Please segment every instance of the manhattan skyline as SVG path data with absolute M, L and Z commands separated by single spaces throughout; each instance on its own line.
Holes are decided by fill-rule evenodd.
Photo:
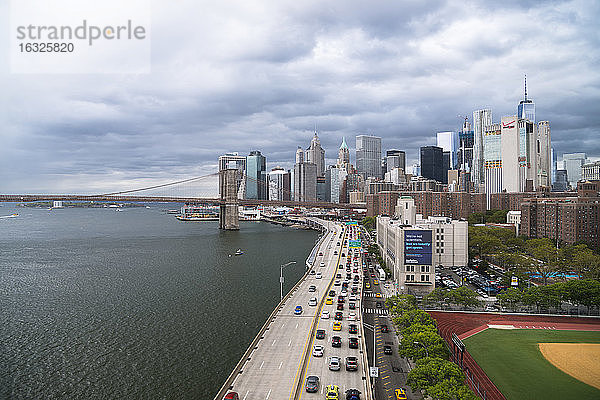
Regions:
M 420 146 L 435 145 L 437 132 L 459 130 L 465 117 L 480 109 L 491 108 L 494 123 L 503 116 L 516 115 L 519 101 L 523 99 L 523 76 L 527 74 L 528 97 L 536 103 L 536 120 L 550 120 L 552 146 L 560 157 L 563 153 L 586 152 L 590 158 L 600 157 L 600 117 L 597 112 L 600 101 L 600 51 L 596 23 L 600 8 L 596 2 L 441 2 L 379 2 L 367 5 L 361 2 L 280 2 L 276 4 L 232 2 L 218 4 L 184 1 L 172 6 L 151 1 L 152 64 L 150 74 L 10 74 L 6 59 L 0 62 L 0 123 L 0 193 L 95 193 L 124 189 L 217 172 L 217 156 L 236 150 L 242 156 L 259 149 L 267 158 L 268 170 L 277 165 L 291 169 L 297 145 L 308 148 L 316 126 L 328 165 L 334 164 L 342 137 L 346 137 L 355 164 L 354 136 L 371 135 L 382 137 L 382 153 L 391 148 L 406 151 L 406 165 L 418 162 Z M 0 4 L 0 22 L 9 24 L 9 5 Z M 6 54 L 8 41 L 5 36 L 0 45 Z M 90 2 L 90 15 L 98 4 Z

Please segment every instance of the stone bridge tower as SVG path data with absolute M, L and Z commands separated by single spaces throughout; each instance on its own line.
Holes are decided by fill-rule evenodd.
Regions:
M 239 173 L 236 161 L 230 161 L 225 168 L 219 172 L 219 190 L 221 203 L 220 206 L 219 224 L 220 229 L 229 230 L 239 230 L 239 218 L 238 195 L 238 175 Z

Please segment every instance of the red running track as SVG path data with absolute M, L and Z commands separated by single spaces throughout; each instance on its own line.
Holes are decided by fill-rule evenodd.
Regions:
M 517 315 L 489 313 L 473 313 L 431 311 L 427 312 L 436 320 L 440 334 L 452 349 L 452 332 L 462 339 L 486 329 L 488 324 L 495 325 L 512 325 L 520 329 L 550 329 L 573 330 L 591 330 L 600 331 L 600 319 L 563 316 Z M 507 400 L 495 385 L 467 351 L 463 355 L 463 369 L 468 378 L 468 383 L 475 392 L 487 400 Z

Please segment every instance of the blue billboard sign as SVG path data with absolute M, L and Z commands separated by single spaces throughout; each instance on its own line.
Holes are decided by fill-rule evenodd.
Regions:
M 359 240 L 350 240 L 349 243 L 349 248 L 361 248 L 361 241 Z
M 432 264 L 432 230 L 406 230 L 404 233 L 404 263 L 407 264 L 428 265 Z

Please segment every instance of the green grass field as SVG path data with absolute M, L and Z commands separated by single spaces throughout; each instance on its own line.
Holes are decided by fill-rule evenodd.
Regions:
M 464 340 L 466 348 L 508 400 L 524 400 L 585 399 L 596 400 L 600 399 L 600 390 L 586 384 L 561 371 L 545 359 L 539 350 L 538 343 L 600 343 L 600 332 L 553 330 L 510 330 L 488 329 Z

